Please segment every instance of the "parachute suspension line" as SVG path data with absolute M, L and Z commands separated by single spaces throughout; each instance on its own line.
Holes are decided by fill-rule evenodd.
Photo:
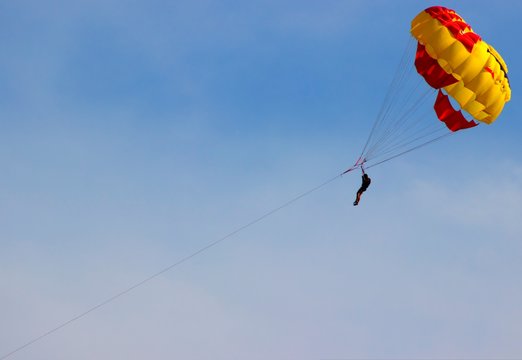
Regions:
M 401 125 L 397 130 L 396 140 L 392 139 L 381 145 L 380 148 L 379 153 L 383 153 L 388 152 L 390 148 L 394 148 L 403 144 L 408 144 L 410 139 L 418 136 L 422 134 L 423 132 L 428 131 L 434 127 L 434 124 L 429 123 L 422 127 L 409 127 L 405 126 L 406 122 L 407 121 L 403 121 Z M 418 121 L 420 125 L 422 120 L 428 115 L 424 113 L 424 115 L 415 119 L 414 121 Z M 374 158 L 373 153 L 368 152 L 367 159 Z
M 402 79 L 402 83 L 398 84 L 397 88 L 393 90 L 396 95 L 396 99 L 388 105 L 388 109 L 383 118 L 383 121 L 391 118 L 390 121 L 393 121 L 393 117 L 394 111 L 401 112 L 409 103 L 416 91 L 420 81 L 416 84 L 415 88 L 411 89 L 407 95 L 402 94 L 411 80 L 407 75 L 411 72 L 410 67 L 405 67 L 403 72 Z
M 87 310 L 39 335 L 28 341 L 24 344 L 3 355 L 0 355 L 0 360 L 4 360 L 52 334 L 74 322 L 83 318 L 91 313 L 108 304 L 129 293 L 165 273 L 179 266 L 224 241 L 236 235 L 246 229 L 262 221 L 270 216 L 291 205 L 299 200 L 328 185 L 341 177 L 344 173 L 335 176 L 312 188 L 297 195 L 291 199 L 251 221 L 241 226 L 224 236 L 207 244 L 188 255 L 178 260 L 164 268 L 108 298 Z
M 363 159 L 364 154 L 371 141 L 376 130 L 379 126 L 381 122 L 385 119 L 390 106 L 393 102 L 392 100 L 396 95 L 396 90 L 398 86 L 402 81 L 405 75 L 405 67 L 408 62 L 408 56 L 415 42 L 410 38 L 403 53 L 403 55 L 398 65 L 394 76 L 386 94 L 383 102 L 381 106 L 378 114 L 373 124 L 372 128 L 364 146 L 361 152 L 359 159 Z
M 407 45 L 400 62 L 397 68 L 392 82 L 389 87 L 388 92 L 382 105 L 378 116 L 374 123 L 374 125 L 363 150 L 362 155 L 364 155 L 372 152 L 375 145 L 381 142 L 386 133 L 385 131 L 390 125 L 385 125 L 396 107 L 400 98 L 400 90 L 404 87 L 404 83 L 407 79 L 408 72 L 408 63 L 411 56 L 413 41 L 411 38 L 407 44 Z M 370 147 L 370 150 L 366 150 Z
M 392 80 L 359 158 L 352 168 L 364 167 L 369 168 L 396 158 L 443 138 L 451 133 L 444 124 L 436 119 L 430 100 L 435 98 L 435 90 L 424 82 L 422 77 L 418 75 L 413 61 L 416 51 L 416 39 L 410 38 Z
M 409 68 L 410 68 L 409 62 L 410 54 L 412 51 L 412 46 L 413 42 L 410 38 L 410 41 L 409 41 L 398 68 L 397 69 L 396 79 L 399 79 L 394 83 L 392 83 L 389 89 L 389 94 L 392 95 L 387 98 L 383 104 L 384 110 L 380 116 L 379 123 L 377 126 L 377 130 L 379 130 L 379 126 L 387 120 L 393 112 L 393 108 L 397 108 L 398 100 L 400 100 L 402 95 L 400 90 L 404 88 L 404 84 L 408 81 Z
M 407 108 L 406 105 L 401 107 L 401 112 L 394 117 L 391 117 L 389 124 L 383 129 L 381 135 L 367 152 L 366 158 L 371 157 L 373 153 L 377 152 L 380 148 L 385 147 L 387 143 L 392 142 L 398 138 L 398 133 L 410 130 L 415 127 L 407 125 L 415 125 L 419 123 L 409 124 L 408 121 L 425 101 L 428 97 L 426 96 L 432 91 L 428 90 Z
M 454 134 L 453 132 L 448 132 L 428 141 L 422 143 L 414 147 L 397 154 L 396 154 L 378 162 L 377 162 L 365 167 L 367 169 L 374 167 L 394 159 L 404 155 L 427 145 L 443 139 L 444 138 Z
M 409 141 L 402 144 L 398 144 L 398 145 L 386 151 L 381 152 L 379 156 L 372 158 L 372 160 L 385 156 L 391 153 L 396 153 L 402 149 L 406 148 L 410 145 L 414 144 L 421 140 L 436 134 L 440 134 L 445 129 L 437 129 L 425 134 L 421 135 Z M 419 146 L 415 146 L 410 150 L 405 151 L 404 153 L 407 153 L 412 150 L 419 148 L 423 145 L 433 142 L 434 138 L 424 143 L 419 144 Z M 450 135 L 452 133 L 445 132 L 442 136 Z M 437 136 L 437 138 L 439 137 L 441 136 Z M 403 154 L 402 152 L 399 154 Z
M 368 159 L 374 157 L 374 154 L 379 153 L 390 147 L 392 147 L 410 138 L 426 127 L 425 122 L 421 121 L 425 118 L 428 118 L 427 127 L 441 127 L 437 122 L 431 122 L 427 116 L 417 117 L 413 118 L 414 115 L 420 110 L 421 106 L 425 104 L 430 94 L 434 92 L 432 90 L 428 90 L 420 97 L 408 108 L 401 114 L 396 116 L 396 120 L 390 122 L 390 124 L 387 128 L 383 130 L 383 134 L 379 140 L 369 149 L 365 157 Z M 433 110 L 429 109 L 427 110 L 431 112 Z

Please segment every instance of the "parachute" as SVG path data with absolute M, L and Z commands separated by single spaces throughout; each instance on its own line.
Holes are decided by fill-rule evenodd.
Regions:
M 412 20 L 410 31 L 412 38 L 406 50 L 359 159 L 347 172 L 364 165 L 368 168 L 397 157 L 440 139 L 457 131 L 474 127 L 481 123 L 491 124 L 496 120 L 511 96 L 507 65 L 497 51 L 487 43 L 453 10 L 440 6 L 433 6 L 422 11 Z M 433 107 L 426 109 L 426 105 L 429 99 L 435 100 Z M 435 115 L 441 121 L 436 121 Z
M 503 59 L 493 47 L 482 40 L 461 17 L 452 10 L 439 6 L 427 8 L 412 20 L 411 33 L 418 42 L 415 65 L 418 72 L 430 86 L 436 89 L 443 89 L 466 111 L 476 120 L 489 124 L 493 122 L 501 112 L 506 102 L 510 100 L 511 92 L 507 75 L 507 67 Z M 474 126 L 478 123 L 469 122 L 448 105 L 447 96 L 440 90 L 435 105 L 435 109 L 440 120 L 446 123 L 449 128 L 454 131 Z

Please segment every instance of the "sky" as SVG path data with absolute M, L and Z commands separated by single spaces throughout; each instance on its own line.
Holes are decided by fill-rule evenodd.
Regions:
M 522 4 L 517 0 L 479 1 L 268 1 L 20 0 L 0 3 L 0 357 L 333 177 L 352 165 L 363 147 L 409 37 L 409 23 L 417 13 L 434 4 L 452 7 L 501 53 L 509 68 L 512 98 L 495 124 L 473 128 L 371 169 L 372 184 L 356 208 L 352 203 L 361 178 L 358 173 L 349 173 L 112 302 L 8 357 L 13 360 L 56 359 L 463 359 L 522 359 L 522 261 L 522 145 L 518 136 L 522 131 L 519 88 L 522 56 L 518 38 Z

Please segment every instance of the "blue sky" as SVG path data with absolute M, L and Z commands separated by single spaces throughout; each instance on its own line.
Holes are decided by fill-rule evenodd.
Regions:
M 357 160 L 409 37 L 409 22 L 419 11 L 435 3 L 420 1 L 191 1 L 19 1 L 0 4 L 0 236 L 0 356 L 346 169 Z M 180 359 L 522 358 L 522 287 L 519 280 L 522 269 L 522 175 L 519 88 L 522 57 L 518 37 L 522 4 L 518 1 L 442 1 L 437 4 L 456 9 L 484 39 L 494 45 L 508 63 L 513 95 L 497 123 L 463 132 L 371 170 L 372 184 L 358 208 L 351 206 L 361 178 L 356 174 L 344 177 L 125 296 L 12 356 L 16 359 Z

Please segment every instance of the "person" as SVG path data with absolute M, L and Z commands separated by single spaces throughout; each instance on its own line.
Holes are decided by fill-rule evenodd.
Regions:
M 362 193 L 366 191 L 369 186 L 371 182 L 371 180 L 367 174 L 365 172 L 363 167 L 361 167 L 362 173 L 363 171 L 362 180 L 362 184 L 358 191 L 357 192 L 356 199 L 353 204 L 355 206 L 357 206 L 360 200 Z

